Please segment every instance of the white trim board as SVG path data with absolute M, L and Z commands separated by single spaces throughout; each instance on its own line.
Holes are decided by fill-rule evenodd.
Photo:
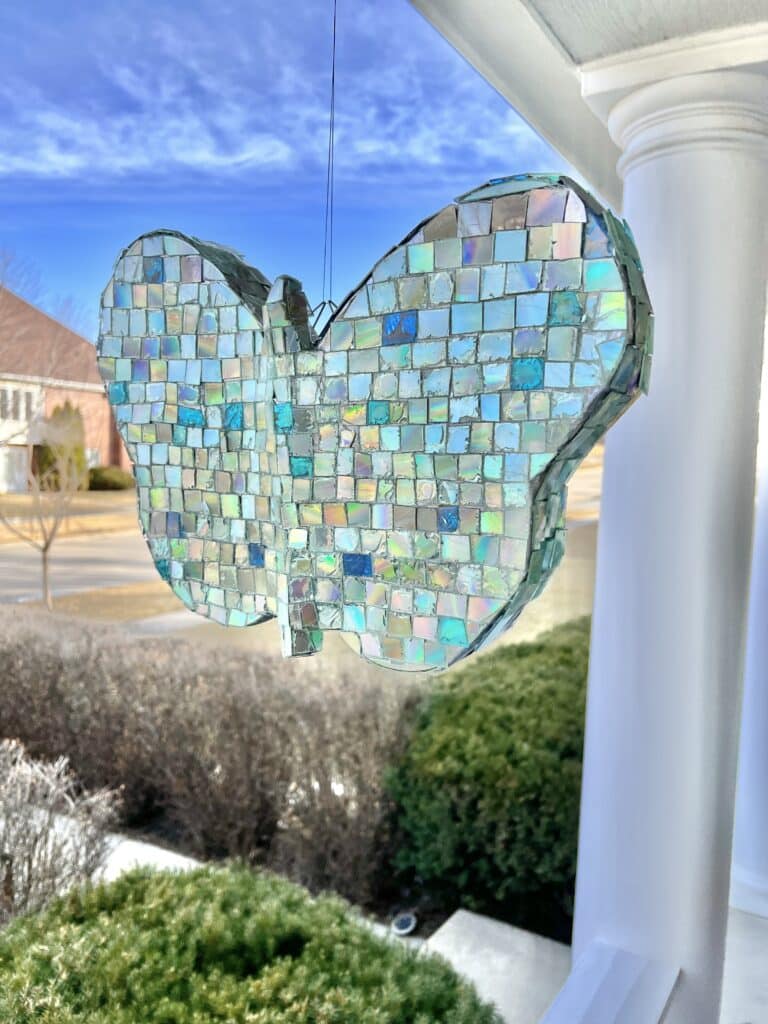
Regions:
M 615 169 L 620 151 L 611 140 L 604 125 L 583 99 L 577 66 L 569 59 L 557 42 L 519 0 L 409 0 L 413 5 L 443 36 L 579 174 L 598 195 L 617 210 L 622 206 L 622 184 Z M 522 172 L 528 168 L 511 168 Z
M 669 40 L 586 63 L 579 67 L 584 100 L 601 119 L 606 121 L 611 109 L 619 99 L 635 89 L 654 82 L 683 75 L 734 68 L 768 74 L 768 20 Z

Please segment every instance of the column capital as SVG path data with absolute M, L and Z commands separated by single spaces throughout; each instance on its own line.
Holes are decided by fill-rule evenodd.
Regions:
M 700 148 L 708 153 L 738 150 L 743 153 L 754 150 L 757 157 L 768 158 L 768 77 L 761 74 L 734 70 L 722 70 L 688 75 L 663 80 L 640 88 L 619 100 L 610 112 L 607 123 L 611 137 L 623 152 L 617 164 L 618 173 L 624 179 L 631 170 L 643 163 L 678 151 Z

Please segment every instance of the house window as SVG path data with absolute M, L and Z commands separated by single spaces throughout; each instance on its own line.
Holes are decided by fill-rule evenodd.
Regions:
M 11 419 L 18 421 L 21 417 L 21 394 L 19 390 L 15 389 L 11 392 Z
M 25 403 L 25 418 L 27 422 L 31 421 L 34 416 L 34 394 L 30 391 L 26 391 L 24 395 Z
M 5 388 L 0 388 L 0 420 L 5 420 L 9 418 L 9 391 Z

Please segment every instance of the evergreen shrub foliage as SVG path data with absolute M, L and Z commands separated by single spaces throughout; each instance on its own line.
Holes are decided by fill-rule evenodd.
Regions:
M 88 476 L 88 488 L 93 491 L 116 490 L 125 490 L 133 488 L 135 482 L 132 474 L 117 466 L 98 466 L 90 469 Z
M 473 661 L 439 684 L 425 700 L 413 737 L 402 759 L 389 776 L 389 791 L 396 804 L 397 867 L 404 877 L 441 905 L 460 905 L 499 916 L 563 939 L 568 939 L 575 876 L 590 622 L 585 619 L 553 629 L 534 643 L 506 646 Z
M 87 471 L 85 449 L 85 431 L 81 412 L 67 399 L 63 404 L 54 408 L 42 428 L 43 438 L 35 453 L 35 471 L 43 490 L 57 490 L 63 483 L 68 489 L 77 483 L 77 489 L 86 485 Z
M 353 919 L 347 906 L 336 898 L 312 899 L 306 891 L 274 876 L 231 867 L 178 874 L 135 871 L 108 885 L 72 892 L 43 914 L 20 919 L 0 934 L 0 1020 L 23 1024 L 318 1024 L 499 1024 L 501 1019 L 442 960 L 417 955 L 406 947 L 377 937 L 363 924 Z

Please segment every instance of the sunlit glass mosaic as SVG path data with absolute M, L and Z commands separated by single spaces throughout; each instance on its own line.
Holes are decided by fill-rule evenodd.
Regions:
M 340 630 L 369 660 L 398 669 L 442 669 L 497 637 L 543 587 L 563 553 L 566 482 L 581 460 L 648 381 L 652 316 L 637 253 L 628 229 L 572 181 L 555 176 L 513 176 L 478 187 L 424 222 L 388 253 L 348 297 L 318 338 L 300 282 L 283 276 L 273 284 L 231 250 L 163 229 L 143 236 L 122 252 L 102 299 L 99 364 L 120 430 L 134 464 L 141 523 L 158 571 L 189 608 L 222 624 L 244 627 L 277 616 L 286 655 L 314 654 L 327 630 Z

